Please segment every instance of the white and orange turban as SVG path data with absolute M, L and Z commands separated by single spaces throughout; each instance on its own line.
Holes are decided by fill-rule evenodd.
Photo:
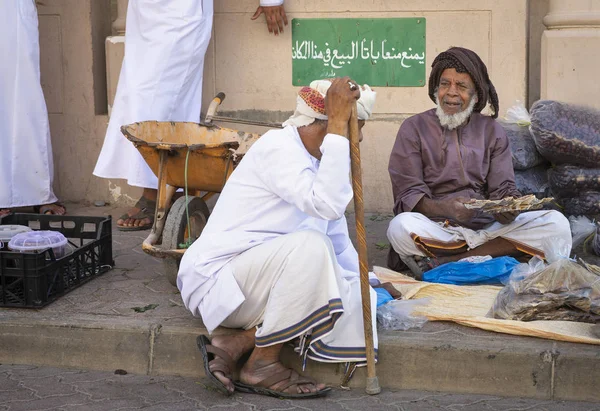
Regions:
M 283 123 L 283 126 L 291 125 L 297 127 L 302 127 L 313 123 L 316 119 L 325 120 L 328 118 L 325 112 L 325 98 L 327 91 L 331 85 L 331 80 L 315 80 L 300 90 L 297 97 L 297 105 L 294 113 L 288 120 Z M 361 94 L 357 104 L 357 112 L 359 120 L 366 120 L 371 116 L 377 93 L 366 84 L 361 87 Z

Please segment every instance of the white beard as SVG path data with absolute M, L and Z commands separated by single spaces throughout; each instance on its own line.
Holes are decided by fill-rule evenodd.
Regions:
M 437 93 L 436 91 L 435 97 L 437 106 L 436 110 L 436 114 L 442 126 L 443 127 L 449 130 L 455 129 L 465 123 L 472 113 L 475 105 L 477 101 L 477 96 L 473 95 L 469 103 L 468 107 L 464 110 L 458 113 L 454 114 L 446 114 L 443 110 L 439 102 Z

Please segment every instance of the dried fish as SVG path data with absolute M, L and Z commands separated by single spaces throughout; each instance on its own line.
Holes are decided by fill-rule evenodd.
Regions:
M 539 209 L 548 204 L 554 201 L 554 199 L 550 197 L 541 199 L 537 199 L 535 195 L 531 194 L 520 197 L 508 197 L 497 200 L 482 200 L 472 199 L 464 204 L 466 208 L 480 211 L 492 214 L 515 211 L 525 211 Z

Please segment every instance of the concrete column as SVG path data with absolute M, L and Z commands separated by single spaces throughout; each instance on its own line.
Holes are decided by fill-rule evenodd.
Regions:
M 108 114 L 110 115 L 116 93 L 119 76 L 124 55 L 124 46 L 126 23 L 126 16 L 128 4 L 128 0 L 117 0 L 117 16 L 112 25 L 114 35 L 106 38 L 105 48 L 106 56 L 106 69 L 108 109 Z
M 549 11 L 543 20 L 546 28 L 542 36 L 541 81 L 541 98 L 558 100 L 570 103 L 589 105 L 600 109 L 600 99 L 598 99 L 598 67 L 600 63 L 600 0 L 549 0 Z
M 128 4 L 128 0 L 117 0 L 117 17 L 114 21 L 112 26 L 114 34 L 119 35 L 124 35 L 126 26 L 126 15 Z

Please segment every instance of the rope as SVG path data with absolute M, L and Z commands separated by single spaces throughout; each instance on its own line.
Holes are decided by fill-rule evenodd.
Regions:
M 186 249 L 190 247 L 193 242 L 191 234 L 191 226 L 189 212 L 188 184 L 188 164 L 189 162 L 190 150 L 188 146 L 186 157 L 184 172 L 185 198 L 186 206 L 185 204 L 186 210 L 187 225 L 188 235 L 188 239 L 183 244 L 179 244 L 180 248 L 184 248 Z

